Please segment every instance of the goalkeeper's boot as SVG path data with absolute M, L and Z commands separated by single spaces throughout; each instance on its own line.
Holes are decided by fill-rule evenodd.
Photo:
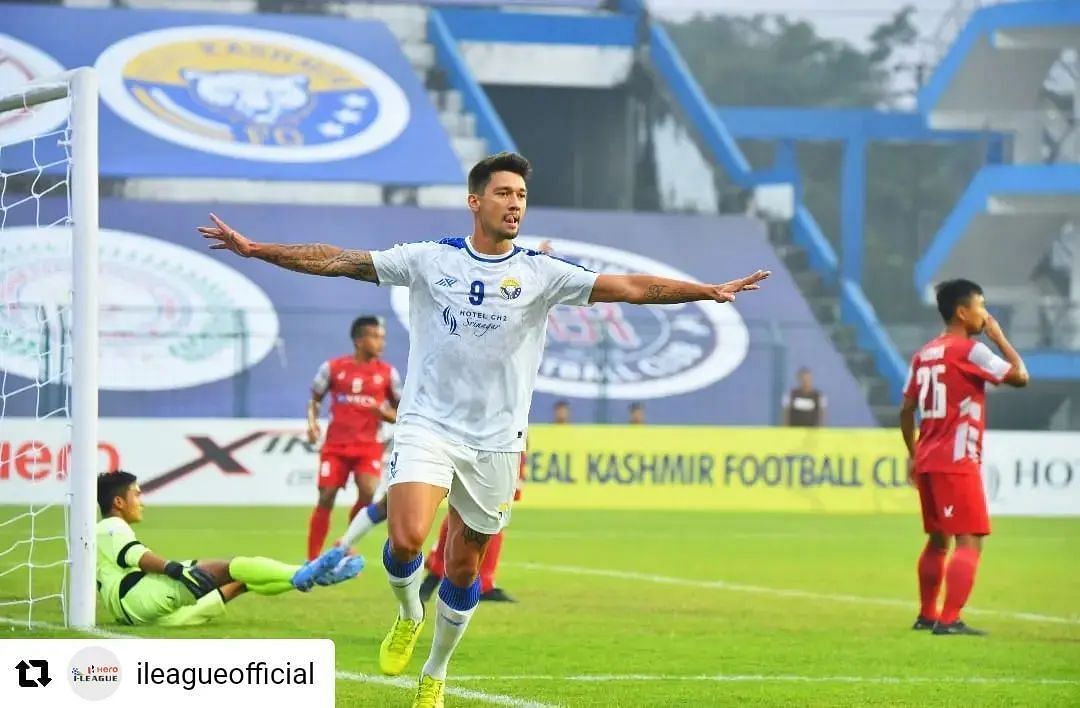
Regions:
M 445 680 L 439 680 L 425 674 L 421 676 L 415 698 L 414 697 L 413 708 L 444 708 L 444 694 Z
M 379 663 L 380 669 L 385 675 L 395 676 L 401 674 L 409 663 L 416 644 L 426 619 L 415 621 L 399 616 L 381 644 L 379 654 Z
M 315 582 L 321 586 L 330 586 L 354 578 L 362 571 L 365 566 L 365 562 L 363 557 L 358 555 L 352 555 L 344 558 L 332 569 L 316 577 Z
M 973 628 L 967 625 L 959 619 L 949 624 L 935 623 L 932 632 L 933 635 L 956 635 L 985 636 L 988 632 Z
M 345 549 L 338 547 L 333 547 L 315 559 L 307 563 L 295 572 L 291 580 L 294 587 L 303 592 L 309 591 L 315 584 L 316 578 L 334 569 L 342 560 L 345 556 Z
M 937 620 L 929 619 L 920 614 L 917 618 L 912 626 L 912 630 L 933 630 Z

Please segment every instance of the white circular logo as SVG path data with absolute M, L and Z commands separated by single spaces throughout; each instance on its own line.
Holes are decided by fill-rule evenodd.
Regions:
M 273 162 L 315 162 L 339 160 L 372 152 L 395 140 L 408 125 L 410 111 L 408 100 L 396 82 L 374 64 L 343 49 L 294 35 L 262 29 L 211 25 L 180 27 L 151 31 L 126 38 L 106 48 L 97 61 L 102 99 L 121 117 L 155 136 L 197 150 L 237 158 Z
M 711 302 L 645 307 L 616 303 L 597 303 L 587 308 L 563 306 L 554 308 L 548 317 L 546 346 L 535 390 L 557 395 L 587 398 L 643 399 L 664 397 L 702 389 L 726 377 L 740 365 L 748 353 L 750 334 L 736 307 Z M 555 254 L 602 274 L 644 273 L 694 282 L 695 278 L 659 261 L 624 250 L 560 238 Z M 398 318 L 408 330 L 409 295 L 406 287 L 395 287 L 391 294 L 391 304 Z M 543 238 L 523 236 L 515 240 L 521 247 L 536 248 Z
M 0 34 L 0 94 L 9 94 L 29 82 L 58 75 L 64 71 L 64 67 L 52 57 L 38 48 L 5 34 Z M 11 145 L 54 131 L 65 123 L 68 115 L 68 101 L 51 101 L 27 110 L 14 110 L 0 113 L 0 145 Z
M 122 670 L 118 659 L 114 653 L 102 647 L 92 646 L 78 651 L 71 660 L 68 675 L 68 682 L 74 692 L 83 699 L 94 701 L 100 701 L 113 695 L 119 687 L 122 676 Z
M 262 289 L 236 270 L 211 257 L 165 241 L 130 232 L 102 229 L 99 236 L 100 274 L 99 280 L 100 386 L 103 390 L 163 390 L 183 388 L 228 378 L 262 361 L 278 340 L 279 324 L 272 302 Z M 70 355 L 71 228 L 7 227 L 0 243 L 0 292 L 6 305 L 0 312 L 0 359 L 6 372 L 35 380 L 67 368 L 61 358 Z

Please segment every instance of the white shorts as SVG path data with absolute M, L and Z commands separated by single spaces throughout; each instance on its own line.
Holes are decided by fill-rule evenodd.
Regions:
M 389 479 L 389 486 L 409 482 L 420 482 L 448 489 L 449 505 L 457 511 L 467 526 L 475 531 L 490 535 L 496 534 L 509 524 L 521 452 L 494 452 L 477 450 L 459 443 L 452 442 L 435 432 L 415 425 L 397 427 L 389 465 L 383 467 Z

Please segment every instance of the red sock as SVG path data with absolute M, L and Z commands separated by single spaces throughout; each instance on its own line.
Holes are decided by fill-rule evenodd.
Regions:
M 445 564 L 444 555 L 448 532 L 448 518 L 444 518 L 440 530 L 438 540 L 429 553 L 426 566 L 430 572 L 440 577 L 445 577 Z
M 491 591 L 495 586 L 495 576 L 503 543 L 503 532 L 500 532 L 491 539 L 480 567 L 479 572 L 481 587 L 481 593 L 486 593 Z
M 330 509 L 316 506 L 313 510 L 309 523 L 308 548 L 308 560 L 313 560 L 320 554 L 328 532 L 330 523 Z
M 946 589 L 944 605 L 938 621 L 943 624 L 950 624 L 958 619 L 961 610 L 967 601 L 972 589 L 979 560 L 979 551 L 969 547 L 960 547 L 955 549 L 948 563 L 946 571 Z
M 947 550 L 933 546 L 929 541 L 919 558 L 917 567 L 918 573 L 920 598 L 921 602 L 920 616 L 929 620 L 934 620 L 938 619 L 937 602 L 944 575 Z

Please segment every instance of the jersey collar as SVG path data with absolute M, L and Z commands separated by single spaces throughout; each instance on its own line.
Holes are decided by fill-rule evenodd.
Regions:
M 480 254 L 473 250 L 471 243 L 471 236 L 464 238 L 465 251 L 474 259 L 482 262 L 491 263 L 496 263 L 505 261 L 511 258 L 523 249 L 516 246 L 510 252 L 503 256 L 492 256 Z

